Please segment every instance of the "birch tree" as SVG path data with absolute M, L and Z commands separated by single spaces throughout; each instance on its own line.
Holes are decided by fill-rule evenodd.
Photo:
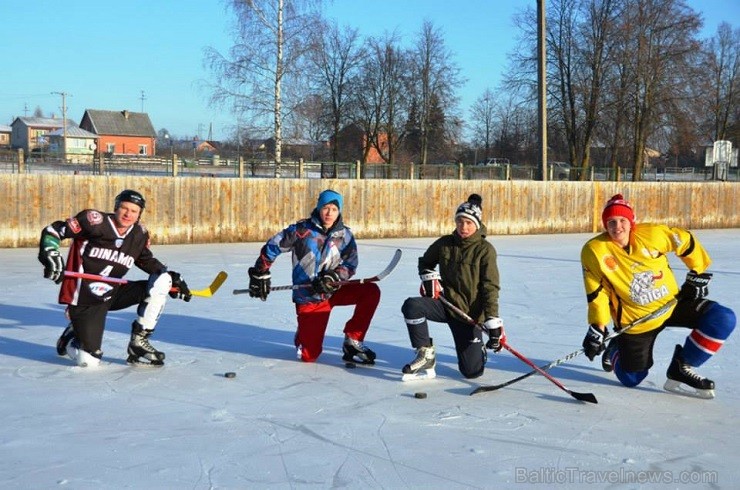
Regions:
M 321 0 L 230 0 L 227 5 L 235 14 L 234 44 L 226 55 L 212 48 L 206 49 L 206 62 L 213 71 L 216 79 L 212 86 L 211 103 L 228 106 L 238 117 L 254 121 L 256 126 L 270 127 L 266 122 L 271 120 L 272 132 L 275 143 L 274 159 L 279 164 L 281 160 L 282 146 L 283 116 L 286 109 L 290 110 L 296 101 L 283 101 L 283 84 L 299 77 L 298 66 L 308 44 L 306 38 L 318 15 L 315 8 Z

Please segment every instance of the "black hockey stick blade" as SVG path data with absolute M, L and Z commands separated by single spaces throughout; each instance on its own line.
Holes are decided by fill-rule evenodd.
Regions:
M 340 281 L 335 284 L 341 285 L 339 286 L 350 284 L 358 284 L 381 281 L 393 271 L 400 261 L 403 252 L 399 249 L 396 249 L 394 255 L 389 263 L 384 270 L 373 276 L 359 279 L 352 279 L 344 281 Z M 277 291 L 301 289 L 313 286 L 310 284 L 287 285 L 270 287 L 270 291 Z M 233 295 L 242 294 L 248 294 L 250 289 L 233 289 Z
M 592 403 L 597 404 L 598 402 L 594 394 L 592 393 L 583 393 L 577 392 L 570 390 L 566 390 L 572 397 L 580 401 Z

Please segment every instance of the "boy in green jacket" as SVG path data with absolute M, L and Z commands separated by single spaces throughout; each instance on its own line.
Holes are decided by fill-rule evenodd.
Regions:
M 486 360 L 486 346 L 498 353 L 504 336 L 503 321 L 499 318 L 498 303 L 500 286 L 496 250 L 486 239 L 486 228 L 482 223 L 481 196 L 473 194 L 457 208 L 455 215 L 455 229 L 451 234 L 443 236 L 434 241 L 419 260 L 418 268 L 422 284 L 420 289 L 421 297 L 412 297 L 405 300 L 402 309 L 412 346 L 416 349 L 416 358 L 402 368 L 404 380 L 435 377 L 436 356 L 433 344 L 429 334 L 428 321 L 447 323 L 453 336 L 458 359 L 459 370 L 465 378 L 477 378 L 483 374 Z M 441 293 L 448 301 L 467 313 L 473 319 L 488 330 L 490 338 L 484 347 L 482 331 L 451 311 L 438 299 Z

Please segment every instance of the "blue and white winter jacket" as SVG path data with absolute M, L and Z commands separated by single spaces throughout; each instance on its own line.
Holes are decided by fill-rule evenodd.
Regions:
M 343 224 L 341 214 L 331 229 L 324 231 L 316 209 L 309 218 L 297 222 L 289 226 L 269 239 L 262 248 L 255 266 L 259 271 L 267 271 L 278 256 L 285 252 L 292 251 L 292 281 L 294 285 L 308 284 L 323 271 L 334 270 L 342 280 L 347 280 L 355 274 L 358 263 L 357 246 L 351 230 Z M 325 294 L 313 294 L 312 287 L 293 289 L 293 301 L 298 304 L 317 302 L 324 300 L 330 296 Z

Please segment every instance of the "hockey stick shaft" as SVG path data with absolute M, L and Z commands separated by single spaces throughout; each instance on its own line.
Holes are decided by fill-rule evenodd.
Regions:
M 658 317 L 669 311 L 678 301 L 674 298 L 660 308 L 630 323 L 618 331 L 613 332 L 605 338 L 605 344 L 636 326 Z M 493 391 L 500 389 L 520 381 L 538 373 L 538 370 L 534 370 L 497 385 L 487 385 L 481 386 L 472 391 L 471 395 L 484 392 Z M 545 371 L 564 363 L 576 357 L 585 351 L 581 348 L 549 363 L 539 367 L 540 370 Z
M 540 368 L 530 360 L 511 347 L 507 342 L 502 340 L 501 345 L 516 357 L 534 369 L 534 371 L 545 377 L 559 388 L 578 400 L 593 403 L 598 403 L 596 397 L 591 393 L 580 393 L 569 389 L 551 375 L 544 370 Z
M 395 268 L 399 262 L 403 252 L 399 249 L 396 249 L 394 255 L 389 263 L 384 270 L 373 276 L 367 278 L 346 280 L 333 283 L 340 286 L 351 284 L 360 284 L 380 281 L 391 273 Z M 269 291 L 278 291 L 308 288 L 312 287 L 311 282 L 306 284 L 301 284 L 277 286 L 271 287 Z M 250 289 L 233 289 L 233 295 L 242 294 L 248 294 Z
M 562 383 L 548 373 L 538 367 L 531 361 L 513 348 L 502 338 L 501 345 L 519 359 L 535 369 L 535 372 L 537 372 L 553 383 L 559 388 L 578 400 L 593 403 L 597 403 L 596 397 L 591 393 L 582 393 L 573 391 L 564 386 Z M 439 298 L 441 302 L 453 311 L 462 317 L 472 325 L 486 332 L 486 328 L 474 321 L 469 315 L 447 300 L 444 296 L 440 295 Z
M 103 276 L 94 274 L 71 271 L 64 271 L 65 277 L 90 280 L 115 284 L 126 284 L 131 281 L 126 279 Z M 200 290 L 192 290 L 190 291 L 193 296 L 210 297 L 219 289 L 228 276 L 225 271 L 220 271 L 208 287 Z M 178 288 L 171 288 L 171 292 L 177 292 Z

